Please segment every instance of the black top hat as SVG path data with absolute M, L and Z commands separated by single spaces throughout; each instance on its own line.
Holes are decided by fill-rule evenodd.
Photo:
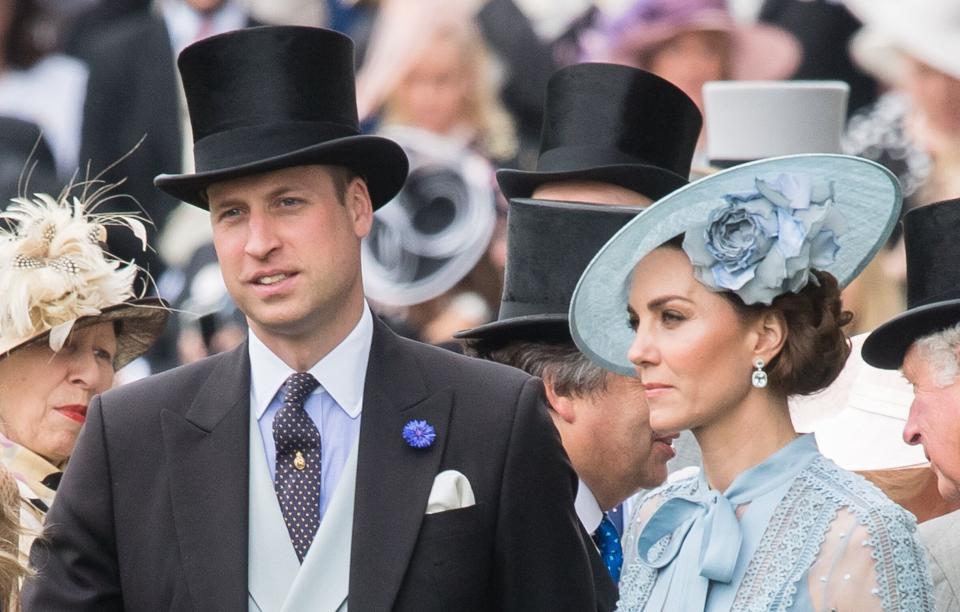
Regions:
M 864 342 L 861 355 L 868 364 L 885 369 L 896 369 L 900 367 L 911 344 L 921 337 L 941 330 L 960 322 L 960 242 L 957 238 L 960 227 L 960 198 L 927 205 L 910 211 L 904 216 L 903 223 L 907 262 L 907 310 L 875 329 Z
M 407 175 L 407 159 L 400 146 L 382 137 L 360 135 L 355 96 L 354 53 L 352 40 L 340 33 L 319 28 L 282 26 L 248 28 L 208 38 L 184 49 L 178 60 L 192 125 L 196 174 L 160 175 L 154 181 L 159 188 L 180 199 L 206 209 L 203 192 L 210 183 L 296 165 L 327 164 L 349 167 L 366 178 L 374 208 L 387 202 L 399 191 Z
M 508 198 L 530 197 L 537 187 L 548 182 L 563 180 L 593 180 L 615 184 L 635 191 L 655 200 L 687 183 L 693 154 L 702 123 L 701 114 L 692 100 L 670 82 L 643 70 L 614 64 L 584 63 L 562 68 L 552 76 L 547 87 L 540 151 L 536 171 L 502 170 L 496 174 L 502 191 Z
M 556 202 L 545 200 L 513 199 L 509 208 L 505 282 L 497 321 L 455 334 L 455 338 L 473 340 L 503 340 L 526 339 L 554 342 L 571 341 L 568 323 L 568 313 L 571 297 L 582 273 L 597 252 L 616 232 L 644 209 L 639 207 Z

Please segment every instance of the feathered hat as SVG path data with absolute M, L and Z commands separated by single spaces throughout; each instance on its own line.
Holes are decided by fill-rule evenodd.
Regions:
M 168 316 L 166 306 L 158 299 L 146 298 L 136 299 L 133 287 L 138 268 L 134 263 L 126 264 L 105 252 L 101 245 L 106 239 L 108 227 L 125 227 L 135 234 L 146 249 L 146 227 L 136 216 L 93 212 L 93 208 L 114 185 L 104 185 L 90 193 L 92 182 L 63 190 L 58 199 L 42 193 L 12 199 L 9 208 L 0 214 L 5 227 L 0 227 L 0 312 L 0 358 L 19 348 L 46 340 L 54 352 L 61 350 L 72 329 L 104 322 L 116 322 L 118 348 L 113 364 L 117 369 L 145 352 L 162 332 Z

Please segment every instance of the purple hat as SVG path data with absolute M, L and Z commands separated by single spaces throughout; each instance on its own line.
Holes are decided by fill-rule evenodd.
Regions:
M 627 9 L 616 16 L 601 22 L 592 43 L 588 39 L 586 45 L 590 59 L 636 65 L 637 55 L 682 33 L 698 31 L 724 32 L 730 34 L 732 43 L 731 73 L 726 77 L 735 80 L 774 80 L 789 77 L 798 66 L 801 58 L 801 46 L 793 35 L 778 27 L 763 24 L 741 25 L 734 21 L 722 0 L 635 0 Z

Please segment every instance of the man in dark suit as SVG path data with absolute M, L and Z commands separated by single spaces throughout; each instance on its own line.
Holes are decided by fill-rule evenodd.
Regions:
M 310 28 L 253 28 L 211 38 L 185 49 L 178 60 L 192 120 L 197 173 L 158 176 L 157 186 L 178 198 L 210 210 L 215 245 L 228 290 L 249 321 L 251 334 L 240 348 L 109 392 L 91 403 L 85 428 L 50 513 L 46 537 L 30 554 L 38 574 L 23 587 L 24 610 L 346 610 L 594 610 L 595 604 L 589 562 L 572 504 L 576 480 L 542 404 L 542 384 L 520 372 L 398 338 L 372 317 L 361 292 L 360 242 L 371 226 L 373 209 L 389 200 L 402 186 L 408 165 L 400 146 L 383 138 L 359 135 L 354 94 L 352 43 L 339 33 Z
M 95 37 L 90 33 L 76 52 L 89 66 L 90 72 L 85 101 L 80 157 L 81 165 L 90 162 L 93 174 L 120 160 L 103 178 L 112 181 L 125 179 L 124 190 L 136 200 L 119 199 L 104 204 L 110 210 L 144 212 L 152 222 L 147 229 L 153 246 L 178 201 L 153 187 L 153 178 L 158 169 L 182 170 L 184 163 L 184 142 L 189 138 L 175 64 L 176 54 L 190 43 L 203 37 L 257 24 L 235 0 L 164 0 L 156 3 L 156 10 L 137 12 L 109 24 L 102 24 Z M 143 252 L 134 236 L 110 236 L 110 250 L 125 260 L 134 259 L 157 280 L 166 264 L 155 251 Z M 130 150 L 142 139 L 142 144 L 130 154 Z
M 580 480 L 575 507 L 585 532 L 592 536 L 597 547 L 590 547 L 599 610 L 614 610 L 618 597 L 617 586 L 624 557 L 620 542 L 623 523 L 621 504 L 640 489 L 655 488 L 666 479 L 669 460 L 673 469 L 700 462 L 693 440 L 682 440 L 675 450 L 672 436 L 651 431 L 645 393 L 638 378 L 605 371 L 579 351 L 570 333 L 567 314 L 574 289 L 584 269 L 608 239 L 653 201 L 686 184 L 702 120 L 697 107 L 681 90 L 662 78 L 637 68 L 601 63 L 586 63 L 566 67 L 553 74 L 548 83 L 540 155 L 535 171 L 499 170 L 496 177 L 510 202 L 505 283 L 498 320 L 457 334 L 471 355 L 520 368 L 543 379 L 552 418 Z

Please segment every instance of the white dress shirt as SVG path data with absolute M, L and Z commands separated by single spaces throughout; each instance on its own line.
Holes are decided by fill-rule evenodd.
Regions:
M 321 360 L 308 370 L 320 384 L 305 402 L 304 408 L 321 433 L 321 473 L 320 516 L 322 520 L 351 450 L 359 437 L 364 384 L 372 339 L 373 321 L 368 305 L 364 303 L 363 312 L 359 321 L 347 337 Z M 294 371 L 264 345 L 251 329 L 249 337 L 249 352 L 251 372 L 250 405 L 259 426 L 271 478 L 275 480 L 276 452 L 273 434 L 273 421 L 282 403 L 278 393 L 285 381 Z
M 579 480 L 577 494 L 575 500 L 575 510 L 578 517 L 585 530 L 592 536 L 599 526 L 603 518 L 604 514 L 594 495 L 587 485 L 581 480 Z

